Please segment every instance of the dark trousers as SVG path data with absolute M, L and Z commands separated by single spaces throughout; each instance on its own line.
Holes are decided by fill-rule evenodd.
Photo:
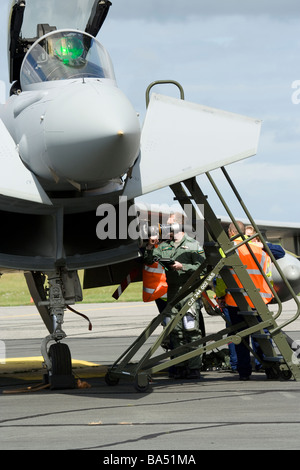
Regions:
M 249 344 L 249 336 L 243 338 L 243 340 L 240 344 L 236 345 L 235 346 L 236 353 L 237 357 L 237 369 L 240 377 L 249 377 L 252 372 L 251 360 L 250 355 L 250 350 L 246 346 L 243 341 L 245 341 Z M 242 320 L 241 316 L 237 314 L 239 310 L 238 307 L 227 306 L 228 311 L 232 325 L 235 325 L 241 322 Z
M 237 359 L 236 348 L 235 344 L 231 342 L 231 343 L 228 344 L 230 357 L 230 364 L 231 368 L 233 371 L 237 371 Z M 223 314 L 226 320 L 226 326 L 228 327 L 232 325 L 229 313 L 227 307 L 224 307 L 223 310 Z

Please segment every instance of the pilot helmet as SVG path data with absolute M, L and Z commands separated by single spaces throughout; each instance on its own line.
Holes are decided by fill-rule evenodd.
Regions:
M 66 65 L 72 66 L 81 65 L 85 62 L 83 55 L 84 47 L 82 39 L 76 34 L 66 36 L 62 36 L 54 40 L 54 55 L 59 59 Z

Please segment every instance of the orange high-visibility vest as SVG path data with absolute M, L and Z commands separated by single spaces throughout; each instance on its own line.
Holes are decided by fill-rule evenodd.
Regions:
M 236 250 L 242 262 L 246 267 L 247 271 L 251 278 L 255 286 L 259 291 L 263 301 L 267 304 L 272 300 L 273 296 L 272 292 L 263 276 L 260 271 L 255 261 L 252 257 L 246 245 L 242 245 Z M 254 244 L 251 244 L 251 248 L 258 261 L 264 272 L 270 278 L 270 272 L 271 260 L 268 254 L 258 246 Z M 229 291 L 225 296 L 225 303 L 230 306 L 237 306 L 237 305 Z M 236 282 L 239 287 L 243 287 L 240 281 L 235 273 L 233 269 L 230 269 L 231 272 Z M 244 294 L 247 301 L 251 308 L 254 308 L 254 306 L 250 299 L 248 295 Z M 237 239 L 234 243 L 238 243 Z
M 143 301 L 148 302 L 153 301 L 159 298 L 166 298 L 167 296 L 168 284 L 167 286 L 165 271 L 163 267 L 157 261 L 151 265 L 144 264 L 143 273 Z

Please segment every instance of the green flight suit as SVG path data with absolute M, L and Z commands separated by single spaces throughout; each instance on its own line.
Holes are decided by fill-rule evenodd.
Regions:
M 177 271 L 170 269 L 166 270 L 166 275 L 168 286 L 167 298 L 168 302 L 163 312 L 165 316 L 166 323 L 176 315 L 186 303 L 189 297 L 193 295 L 192 293 L 187 296 L 172 307 L 169 303 L 178 293 L 184 284 L 203 262 L 205 258 L 203 250 L 197 241 L 185 234 L 178 244 L 173 240 L 168 240 L 161 243 L 158 247 L 151 250 L 145 250 L 144 261 L 147 264 L 152 264 L 155 258 L 167 258 L 179 262 L 183 265 L 183 269 Z M 199 326 L 199 315 L 201 315 L 201 309 L 200 304 L 197 300 L 186 314 L 185 317 L 189 314 L 194 318 L 194 324 L 192 329 L 186 329 L 184 319 L 180 320 L 170 334 L 170 341 L 172 349 L 185 345 L 187 346 L 186 353 L 192 349 L 187 345 L 191 342 L 202 338 Z M 191 369 L 201 369 L 202 363 L 202 357 L 199 355 L 189 360 L 187 364 L 181 364 L 181 366 L 185 366 Z

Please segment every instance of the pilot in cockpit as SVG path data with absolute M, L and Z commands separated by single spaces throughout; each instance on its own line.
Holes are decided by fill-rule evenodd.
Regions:
M 52 52 L 48 51 L 50 54 L 62 61 L 64 65 L 76 67 L 84 66 L 86 63 L 85 55 L 86 57 L 86 50 L 84 46 L 83 41 L 77 36 L 65 36 L 58 39 L 54 39 L 48 42 L 48 47 L 53 48 Z

